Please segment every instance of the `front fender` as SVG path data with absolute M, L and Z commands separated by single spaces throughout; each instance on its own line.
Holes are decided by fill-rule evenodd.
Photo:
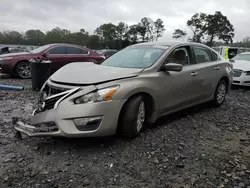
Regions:
M 100 85 L 98 85 L 98 88 L 110 87 L 114 85 L 120 85 L 120 87 L 113 97 L 113 100 L 124 100 L 126 101 L 132 96 L 139 93 L 146 93 L 150 95 L 153 99 L 154 101 L 154 105 L 156 113 L 158 113 L 159 112 L 161 95 L 161 89 L 160 85 L 156 85 L 155 82 L 156 84 L 155 80 L 149 77 L 150 78 L 142 77 L 135 77 L 133 78 L 125 79 L 107 83 Z

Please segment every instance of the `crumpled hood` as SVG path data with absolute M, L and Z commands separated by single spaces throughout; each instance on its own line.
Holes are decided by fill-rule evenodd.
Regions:
M 0 55 L 0 58 L 8 57 L 12 57 L 26 55 L 31 53 L 25 52 L 19 52 L 17 53 L 8 53 Z
M 142 70 L 143 69 L 122 68 L 112 67 L 99 65 L 89 62 L 78 62 L 76 63 L 71 63 L 64 66 L 54 73 L 50 78 L 51 81 L 58 82 L 56 83 L 75 85 L 73 84 L 81 85 L 92 84 L 96 84 L 114 80 L 124 78 L 133 77 L 138 75 Z
M 250 61 L 239 60 L 235 60 L 235 62 L 233 62 L 233 69 L 239 69 L 245 71 L 250 71 Z

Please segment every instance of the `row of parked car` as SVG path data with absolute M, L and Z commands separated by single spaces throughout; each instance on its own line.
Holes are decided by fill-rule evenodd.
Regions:
M 222 105 L 225 100 L 230 87 L 233 82 L 233 65 L 238 62 L 231 63 L 210 47 L 201 44 L 180 42 L 151 42 L 136 44 L 128 47 L 118 52 L 106 59 L 101 55 L 83 48 L 72 48 L 72 46 L 52 46 L 48 45 L 37 49 L 30 54 L 40 54 L 41 57 L 58 58 L 60 60 L 68 56 L 72 57 L 72 51 L 78 51 L 80 57 L 84 56 L 87 60 L 76 60 L 79 61 L 88 61 L 92 60 L 97 63 L 70 63 L 62 67 L 51 76 L 42 87 L 39 100 L 38 105 L 34 111 L 29 126 L 24 122 L 16 121 L 14 128 L 20 132 L 32 136 L 54 136 L 77 137 L 107 136 L 119 133 L 124 136 L 131 137 L 137 137 L 146 125 L 154 123 L 157 118 L 204 102 L 210 102 L 216 107 Z M 8 61 L 12 61 L 11 57 Z
M 108 50 L 110 49 L 103 50 L 99 50 L 95 51 L 81 46 L 69 44 L 64 44 L 61 43 L 57 44 L 50 44 L 42 46 L 30 51 L 13 51 L 7 47 L 2 49 L 2 55 L 0 55 L 0 71 L 3 73 L 13 75 L 22 78 L 26 79 L 31 77 L 31 72 L 29 59 L 40 59 L 49 60 L 52 62 L 51 71 L 52 73 L 56 71 L 60 68 L 69 63 L 76 62 L 93 62 L 99 64 L 105 59 L 106 59 L 118 51 L 114 50 Z

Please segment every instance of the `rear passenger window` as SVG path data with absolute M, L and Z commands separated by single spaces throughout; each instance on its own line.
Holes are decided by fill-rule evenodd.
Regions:
M 49 50 L 48 51 L 49 54 L 66 54 L 66 48 L 62 46 L 57 46 L 59 47 L 55 47 Z
M 71 47 L 66 47 L 67 54 L 88 54 L 88 52 L 89 51 L 85 50 L 79 48 Z
M 89 52 L 86 50 L 80 49 L 80 54 L 84 54 L 87 55 Z
M 196 60 L 196 63 L 200 63 L 209 62 L 213 61 L 210 53 L 209 50 L 205 49 L 206 48 L 194 47 L 194 52 Z

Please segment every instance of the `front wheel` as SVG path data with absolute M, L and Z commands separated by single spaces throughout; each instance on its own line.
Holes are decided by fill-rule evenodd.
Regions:
M 146 109 L 146 104 L 144 98 L 141 96 L 136 96 L 136 97 L 129 99 L 129 101 L 124 106 L 120 115 L 120 128 L 120 132 L 123 136 L 133 138 L 139 135 L 146 122 L 147 118 Z
M 25 61 L 18 63 L 15 68 L 15 73 L 19 78 L 26 79 L 31 78 L 31 67 L 29 62 L 23 62 Z
M 218 84 L 217 85 L 214 95 L 214 98 L 212 102 L 215 107 L 218 107 L 222 105 L 225 100 L 227 93 L 228 89 L 228 85 L 226 81 L 224 80 L 220 80 Z

